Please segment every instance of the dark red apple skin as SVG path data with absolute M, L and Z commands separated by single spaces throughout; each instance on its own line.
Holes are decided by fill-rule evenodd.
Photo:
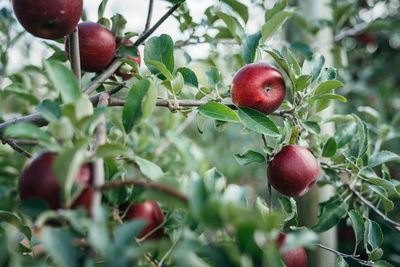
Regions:
M 316 182 L 319 175 L 319 166 L 314 156 L 308 149 L 298 145 L 290 145 L 285 147 L 279 152 L 278 152 L 270 163 L 267 170 L 268 178 L 269 182 L 277 191 L 286 196 L 293 197 L 298 197 L 307 193 Z
M 13 0 L 12 2 L 15 15 L 26 31 L 37 37 L 54 40 L 64 37 L 73 31 L 78 23 L 81 17 L 83 9 L 83 0 Z
M 155 229 L 155 228 L 164 223 L 165 219 L 164 215 L 161 209 L 157 203 L 153 201 L 148 200 L 143 203 L 137 204 L 130 206 L 125 216 L 124 220 L 141 219 L 147 222 L 145 228 L 138 237 L 142 238 Z M 156 240 L 162 238 L 165 230 L 162 226 L 146 238 L 152 240 Z
M 112 61 L 115 55 L 116 44 L 114 37 L 111 32 L 107 28 L 100 24 L 91 22 L 83 22 L 78 25 L 79 42 L 80 54 L 81 70 L 89 72 L 95 72 L 100 71 L 106 68 Z M 69 57 L 69 40 L 67 35 L 65 42 L 65 50 L 68 59 Z
M 120 72 L 120 68 L 115 72 L 115 76 L 116 75 L 120 77 L 125 81 L 133 77 L 132 76 L 132 75 L 125 73 Z M 141 57 L 139 51 L 138 52 L 138 58 L 134 58 L 129 56 L 126 58 L 132 61 L 137 62 L 140 67 L 141 63 Z M 133 46 L 133 42 L 130 40 L 126 40 L 124 43 L 125 46 Z M 118 37 L 116 40 L 116 44 L 118 48 L 119 45 L 119 41 L 120 41 Z M 135 73 L 135 70 L 131 70 L 131 73 Z
M 53 171 L 53 165 L 56 158 L 56 154 L 51 152 L 45 152 L 38 155 L 29 162 L 24 168 L 19 181 L 19 185 L 18 189 L 21 200 L 32 199 L 34 198 L 43 200 L 54 210 L 62 208 L 61 193 L 61 187 Z M 92 187 L 89 186 L 79 195 L 72 205 L 73 208 L 81 206 L 85 207 L 88 211 L 90 208 L 90 202 L 93 191 Z M 92 168 L 90 164 L 84 164 L 76 176 L 75 181 L 79 184 L 87 184 L 92 182 Z
M 243 67 L 236 73 L 232 83 L 231 94 L 233 103 L 239 106 L 251 108 L 259 111 L 267 115 L 279 108 L 285 97 L 285 85 L 283 77 L 279 70 L 269 64 L 263 63 L 252 63 Z
M 286 266 L 289 267 L 307 267 L 307 255 L 304 249 L 305 248 L 300 247 L 288 251 L 284 253 L 283 258 Z M 282 233 L 280 233 L 278 237 L 277 242 L 278 248 L 281 248 L 285 243 L 286 238 L 286 234 Z

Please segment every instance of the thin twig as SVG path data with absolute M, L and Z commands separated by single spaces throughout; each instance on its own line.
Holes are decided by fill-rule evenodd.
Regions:
M 360 259 L 357 257 L 353 255 L 343 253 L 335 250 L 331 248 L 325 246 L 321 244 L 317 244 L 317 246 L 330 252 L 334 253 L 339 256 L 341 256 L 345 258 L 349 258 L 361 264 L 369 266 L 371 266 L 375 263 L 372 261 L 368 261 Z
M 81 85 L 81 74 L 80 55 L 79 40 L 78 27 L 76 27 L 74 31 L 70 34 L 68 38 L 69 42 L 70 60 L 71 64 L 71 68 L 73 71 L 75 75 L 78 82 L 79 88 Z
M 102 193 L 99 189 L 104 183 L 105 176 L 104 171 L 104 163 L 102 158 L 97 158 L 94 163 L 94 168 L 93 183 L 94 191 L 92 196 L 91 207 L 91 211 L 92 217 L 95 213 L 96 209 L 100 206 L 101 202 Z M 96 130 L 96 140 L 94 148 L 96 150 L 100 146 L 106 143 L 106 118 L 104 114 L 102 116 Z M 106 107 L 108 104 L 108 100 L 109 96 L 105 91 L 99 95 L 98 107 Z
M 91 83 L 85 88 L 83 92 L 89 94 L 91 93 L 99 87 L 101 83 L 108 79 L 122 64 L 122 62 L 118 59 L 120 58 L 116 58 L 103 73 L 102 73 Z M 146 40 L 164 21 L 182 4 L 180 3 L 181 4 L 176 4 L 169 9 L 164 16 L 163 16 L 157 21 L 155 25 L 145 32 L 137 39 L 133 45 L 134 46 L 138 46 Z
M 174 197 L 186 204 L 188 204 L 189 201 L 186 195 L 185 195 L 173 188 L 168 186 L 140 179 L 126 179 L 128 180 L 123 180 L 113 181 L 107 182 L 102 185 L 100 190 L 105 191 L 114 188 L 123 187 L 131 185 L 134 185 L 138 187 L 145 188 L 149 188 L 165 193 Z
M 352 193 L 366 205 L 372 210 L 379 216 L 387 223 L 391 226 L 396 230 L 400 232 L 400 223 L 397 222 L 389 218 L 384 214 L 376 207 L 369 201 L 362 196 L 359 192 L 352 187 L 350 186 L 348 186 Z
M 266 158 L 266 168 L 267 181 L 268 192 L 269 210 L 271 213 L 273 208 L 272 201 L 272 187 L 270 183 L 269 184 L 268 175 L 268 168 L 269 156 L 267 153 Z M 264 147 L 267 147 L 268 145 L 266 137 L 264 134 L 261 134 L 264 145 Z
M 2 143 L 3 144 L 7 144 L 13 149 L 19 153 L 24 154 L 26 157 L 31 158 L 32 156 L 32 154 L 28 152 L 21 147 L 11 138 L 5 137 L 1 137 L 0 135 L 0 139 Z
M 344 168 L 333 166 L 325 162 L 320 162 L 320 164 L 328 168 L 343 172 L 345 172 L 351 175 L 352 175 L 352 171 L 346 168 Z
M 149 4 L 147 17 L 145 27 L 145 31 L 144 29 L 145 33 L 150 27 L 152 15 L 153 9 L 153 2 L 154 2 L 153 0 L 149 0 Z

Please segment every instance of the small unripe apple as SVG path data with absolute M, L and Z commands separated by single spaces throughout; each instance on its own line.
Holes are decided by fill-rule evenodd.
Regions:
M 130 206 L 125 215 L 124 220 L 141 219 L 147 221 L 144 229 L 138 237 L 142 238 L 159 226 L 164 223 L 165 219 L 164 215 L 161 209 L 157 203 L 153 201 L 148 200 L 143 203 L 137 204 Z M 164 227 L 160 227 L 146 238 L 149 239 L 153 239 L 153 240 L 162 238 L 165 230 Z
M 73 31 L 78 23 L 82 14 L 83 8 L 83 0 L 51 0 L 53 1 L 45 0 L 13 0 L 12 3 L 14 12 L 18 20 L 25 29 L 25 30 L 37 37 L 55 40 L 64 37 Z
M 299 247 L 288 251 L 284 253 L 283 257 L 286 267 L 307 267 L 307 255 L 303 247 Z M 278 248 L 280 248 L 284 246 L 286 239 L 286 234 L 282 233 L 280 233 L 277 240 L 277 244 Z
M 115 55 L 115 51 L 116 47 L 115 40 L 113 34 L 104 26 L 100 24 L 91 22 L 84 22 L 79 24 L 78 25 L 79 43 L 81 70 L 89 72 L 95 72 L 100 71 L 107 67 L 112 61 Z M 65 41 L 65 48 L 66 54 L 68 58 L 70 57 L 69 52 L 69 38 L 67 37 Z
M 120 76 L 124 81 L 129 79 L 132 78 L 132 75 L 127 73 L 122 73 L 120 69 L 121 69 L 121 67 L 115 71 L 115 75 Z M 136 53 L 138 54 L 138 58 L 134 58 L 129 56 L 126 58 L 132 61 L 137 62 L 140 67 L 141 63 L 141 59 L 139 51 Z M 125 46 L 133 46 L 133 42 L 130 40 L 126 40 L 124 43 Z M 119 47 L 121 39 L 122 38 L 118 38 L 117 37 L 116 42 L 117 47 Z M 132 68 L 131 73 L 135 73 L 135 69 L 134 71 Z
M 61 187 L 53 171 L 53 167 L 57 154 L 50 152 L 44 152 L 33 158 L 24 168 L 21 175 L 18 188 L 20 197 L 21 200 L 34 199 L 40 199 L 47 203 L 51 208 L 55 210 L 63 207 L 61 199 Z M 88 211 L 90 208 L 91 198 L 93 191 L 92 187 L 90 186 L 83 190 L 81 194 L 75 199 L 71 206 L 73 208 L 81 206 L 85 207 Z M 76 175 L 75 178 L 75 183 L 83 185 L 92 183 L 92 170 L 90 164 L 84 164 Z
M 270 183 L 277 191 L 286 196 L 293 197 L 301 196 L 308 192 L 318 179 L 319 173 L 319 166 L 314 156 L 308 149 L 298 145 L 290 145 L 283 148 L 278 152 L 270 163 L 267 170 L 268 179 Z
M 231 92 L 232 102 L 239 106 L 251 108 L 259 111 L 265 114 L 269 114 L 279 108 L 285 97 L 285 85 L 283 75 L 274 67 L 265 63 L 252 63 L 243 67 L 235 74 L 232 85 Z

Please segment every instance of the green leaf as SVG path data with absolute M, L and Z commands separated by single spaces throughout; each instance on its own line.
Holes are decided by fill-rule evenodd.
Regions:
M 333 137 L 330 137 L 325 144 L 323 148 L 322 155 L 324 157 L 332 157 L 336 154 L 337 150 L 337 146 L 336 141 Z
M 161 74 L 163 74 L 165 78 L 169 81 L 173 80 L 173 77 L 171 73 L 167 68 L 162 62 L 160 62 L 153 60 L 147 60 L 146 63 L 147 66 L 152 70 L 150 67 L 150 66 L 154 66 L 153 70 L 154 70 L 154 68 L 158 70 Z M 155 73 L 153 71 L 151 72 Z M 157 71 L 156 73 L 158 73 Z
M 300 122 L 303 127 L 308 131 L 312 133 L 317 135 L 319 134 L 321 130 L 319 124 L 317 122 L 302 120 Z
M 61 109 L 58 103 L 54 101 L 48 100 L 44 100 L 43 102 L 39 104 L 36 108 L 37 111 L 42 114 L 42 115 L 48 122 L 52 122 L 56 121 L 61 118 L 62 114 L 61 113 Z
M 5 99 L 9 94 L 14 95 L 29 102 L 30 104 L 35 105 L 39 104 L 40 100 L 29 91 L 25 88 L 21 88 L 23 85 L 13 83 L 13 84 L 8 85 L 7 87 L 2 90 L 1 94 L 3 99 Z
M 339 148 L 341 148 L 352 140 L 356 134 L 358 130 L 358 127 L 356 123 L 352 122 L 342 126 L 335 132 L 335 136 L 338 147 Z
M 272 50 L 265 50 L 267 53 L 271 55 L 274 59 L 282 68 L 291 79 L 294 83 L 295 79 L 295 76 L 290 67 L 288 63 L 284 57 L 278 51 L 274 49 L 270 49 Z
M 108 158 L 118 156 L 131 156 L 133 155 L 133 151 L 131 150 L 129 146 L 125 146 L 121 144 L 114 144 L 108 143 L 99 147 L 96 151 L 96 156 L 103 158 Z
M 142 107 L 142 112 L 143 114 L 141 120 L 148 118 L 153 112 L 157 102 L 157 89 L 153 81 L 150 80 L 150 86 L 143 102 Z
M 57 266 L 68 267 L 77 265 L 77 254 L 78 256 L 77 250 L 73 243 L 74 241 L 72 236 L 65 230 L 50 230 L 50 227 L 44 230 L 41 238 L 46 248 L 46 251 L 57 265 Z
M 140 157 L 136 156 L 135 159 L 135 161 L 138 165 L 141 172 L 147 177 L 152 180 L 154 180 L 156 181 L 160 179 L 164 174 L 164 173 L 160 167 L 154 163 L 150 161 Z
M 22 122 L 15 124 L 11 125 L 5 130 L 4 135 L 7 136 L 14 138 L 24 138 L 37 140 L 41 141 L 45 143 L 51 143 L 52 141 L 51 136 L 47 133 L 36 126 L 35 125 L 23 122 Z
M 133 86 L 130 91 L 126 100 L 123 110 L 122 119 L 124 127 L 127 133 L 129 133 L 142 116 L 142 102 L 150 86 L 150 82 L 146 79 L 142 79 Z
M 358 126 L 359 144 L 360 144 L 359 147 L 358 158 L 360 158 L 367 152 L 368 148 L 368 128 L 367 124 L 363 121 L 357 116 L 353 114 L 352 115 L 356 121 Z
M 191 69 L 184 67 L 182 67 L 177 69 L 177 72 L 181 73 L 184 79 L 184 83 L 189 86 L 194 86 L 192 87 L 198 88 L 198 80 L 196 75 Z
M 120 14 L 118 14 L 118 13 L 111 17 L 112 25 L 111 31 L 114 37 L 122 37 L 123 35 L 124 30 L 127 23 L 127 22 L 124 17 Z
M 255 57 L 257 48 L 258 47 L 261 36 L 261 32 L 257 32 L 254 34 L 246 36 L 248 37 L 242 42 L 241 47 L 240 54 L 246 64 L 250 64 L 250 63 L 254 62 Z
M 349 266 L 342 256 L 339 256 L 337 259 L 335 267 L 347 267 Z
M 102 1 L 99 6 L 98 9 L 98 17 L 99 19 L 103 17 L 105 8 L 106 8 L 108 0 L 102 0 Z
M 52 60 L 48 60 L 44 62 L 45 69 L 47 73 L 50 80 L 54 86 L 57 91 L 61 94 L 62 99 L 65 104 L 69 103 L 73 103 L 77 101 L 81 96 L 81 92 L 77 81 L 75 76 L 72 71 L 60 62 Z
M 247 165 L 253 163 L 261 163 L 265 162 L 265 157 L 261 153 L 251 150 L 249 150 L 247 151 L 241 155 L 239 154 L 235 154 L 234 156 L 239 165 Z
M 264 114 L 258 111 L 245 107 L 239 107 L 239 112 L 238 114 L 241 120 L 243 125 L 247 128 L 253 131 L 274 137 L 276 137 L 280 136 L 280 133 L 278 129 L 272 120 L 271 120 Z
M 283 253 L 299 247 L 314 248 L 315 248 L 316 245 L 318 241 L 318 235 L 312 231 L 310 230 L 300 230 L 302 231 L 293 232 L 287 235 L 286 240 L 285 238 L 285 243 L 282 248 Z
M 312 80 L 312 76 L 308 74 L 306 75 L 302 75 L 295 80 L 295 85 L 296 91 L 301 91 L 305 89 L 309 86 L 310 86 Z
M 297 217 L 298 219 L 297 206 L 296 201 L 292 198 L 285 197 L 283 196 L 279 196 L 278 199 L 282 207 L 282 209 L 285 215 L 284 223 L 284 229 L 288 230 L 290 226 L 297 226 L 298 224 Z
M 280 0 L 274 4 L 273 8 L 266 10 L 265 15 L 265 22 L 267 22 L 277 13 L 283 10 L 287 5 L 287 0 Z
M 382 187 L 387 190 L 390 197 L 396 198 L 400 198 L 400 193 L 392 182 L 381 178 L 368 178 L 367 180 L 368 182 Z
M 157 75 L 159 72 L 159 70 L 153 66 L 153 64 L 148 64 L 148 61 L 154 61 L 162 63 L 171 74 L 174 69 L 174 45 L 172 40 L 170 36 L 165 34 L 163 34 L 158 37 L 153 37 L 146 41 L 146 45 L 144 51 L 144 60 L 146 64 L 152 73 Z
M 214 86 L 219 83 L 220 79 L 221 79 L 218 70 L 214 67 L 212 68 L 206 72 L 207 79 L 209 84 L 212 86 Z
M 388 262 L 383 260 L 378 260 L 380 261 L 375 261 L 373 266 L 376 267 L 394 267 L 393 265 Z
M 382 245 L 383 241 L 383 234 L 381 228 L 377 222 L 373 221 L 374 220 L 366 219 L 365 223 L 365 227 L 364 238 L 368 245 L 366 247 L 367 252 L 371 252 L 378 248 Z
M 384 189 L 384 188 L 372 185 L 368 185 L 368 188 L 376 194 L 380 199 L 381 200 L 384 207 L 386 213 L 394 209 L 394 205 L 393 201 L 389 200 L 387 190 Z
M 369 167 L 375 167 L 387 162 L 394 161 L 400 161 L 400 155 L 397 154 L 390 151 L 381 151 L 371 157 L 369 165 Z
M 240 45 L 242 41 L 242 39 L 245 35 L 245 33 L 244 29 L 237 19 L 234 17 L 229 15 L 222 12 L 215 12 L 215 13 L 219 18 L 223 20 L 226 25 L 228 29 L 232 35 L 236 40 Z
M 319 218 L 317 224 L 312 227 L 313 230 L 318 233 L 326 231 L 338 224 L 341 219 L 347 214 L 348 208 L 348 204 L 341 199 L 337 196 L 333 196 L 327 201 L 323 202 L 319 204 L 320 209 L 320 213 Z
M 337 75 L 337 70 L 335 68 L 331 67 L 325 67 L 327 68 L 323 68 L 323 71 L 322 69 L 321 74 L 319 79 L 319 83 L 323 83 L 323 82 L 336 79 Z
M 296 75 L 300 75 L 301 71 L 301 68 L 295 56 L 291 50 L 289 49 L 287 49 L 288 56 L 290 63 L 290 64 L 292 67 Z
M 248 7 L 245 5 L 236 0 L 222 0 L 222 2 L 224 2 L 227 4 L 236 12 L 241 16 L 245 23 L 247 23 L 248 19 Z
M 273 35 L 281 26 L 292 13 L 293 12 L 285 11 L 280 11 L 272 16 L 262 27 L 261 30 L 262 35 L 261 42 L 263 43 Z
M 312 76 L 312 81 L 313 81 L 318 77 L 325 62 L 325 60 L 324 56 L 318 53 L 315 53 L 313 56 L 306 59 L 303 64 L 302 70 L 302 74 L 311 74 Z
M 310 100 L 314 101 L 315 100 L 337 100 L 346 103 L 347 101 L 348 100 L 344 97 L 340 95 L 332 94 L 319 94 L 321 95 L 316 95 L 310 98 Z
M 240 120 L 237 114 L 232 110 L 226 106 L 220 103 L 214 102 L 209 102 L 199 107 L 198 106 L 199 113 L 204 116 L 209 118 L 223 121 L 236 122 L 240 122 Z
M 358 210 L 356 210 L 352 209 L 352 210 L 348 212 L 348 216 L 349 216 L 356 239 L 355 248 L 354 247 L 354 252 L 356 252 L 357 248 L 357 247 L 360 243 L 363 237 L 365 229 L 364 220 L 363 222 L 362 216 Z
M 22 233 L 30 240 L 31 240 L 31 229 L 23 223 L 22 219 L 15 214 L 7 211 L 0 211 L 0 222 L 4 222 L 8 223 L 12 225 L 16 228 Z
M 130 221 L 117 226 L 117 228 L 115 234 L 115 241 L 114 241 L 116 249 L 122 249 L 125 247 L 130 245 L 134 239 L 136 237 L 140 234 L 146 225 L 146 221 L 144 220 L 137 219 Z
M 175 77 L 171 82 L 171 87 L 175 94 L 177 94 L 183 89 L 184 83 L 184 79 L 181 73 L 177 72 L 176 76 Z
M 316 89 L 314 93 L 314 95 L 316 95 L 328 93 L 332 90 L 339 87 L 343 87 L 344 85 L 343 83 L 337 80 L 328 80 L 330 81 L 326 81 L 319 84 Z

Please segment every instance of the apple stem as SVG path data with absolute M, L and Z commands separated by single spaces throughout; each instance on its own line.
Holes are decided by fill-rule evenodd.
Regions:
M 69 35 L 68 40 L 69 38 L 69 46 L 71 67 L 76 77 L 79 87 L 81 86 L 81 72 L 80 59 L 79 40 L 78 27 L 76 27 L 73 32 Z
M 151 0 L 149 2 L 148 12 L 145 26 L 145 30 L 143 31 L 147 31 L 150 27 L 152 15 L 153 9 L 153 2 L 155 1 Z

